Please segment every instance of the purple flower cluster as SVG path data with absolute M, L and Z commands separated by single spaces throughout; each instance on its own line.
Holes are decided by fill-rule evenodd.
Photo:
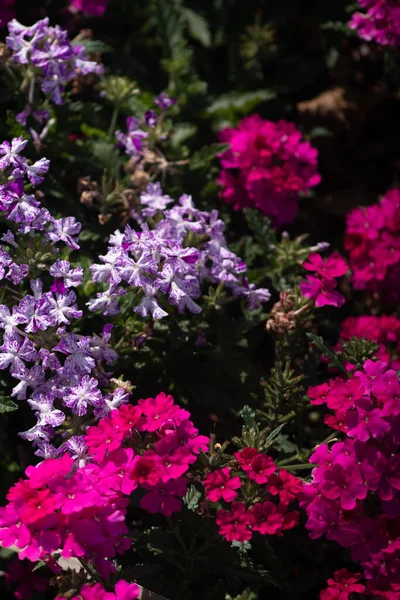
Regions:
M 154 100 L 154 104 L 160 109 L 160 115 L 157 115 L 155 111 L 151 110 L 147 110 L 141 119 L 131 116 L 126 119 L 126 123 L 127 129 L 126 134 L 119 130 L 115 132 L 118 147 L 124 149 L 126 154 L 130 156 L 139 157 L 143 147 L 143 140 L 149 136 L 148 130 L 154 129 L 157 125 L 165 112 L 167 110 L 176 103 L 176 98 L 170 98 L 164 91 Z
M 91 310 L 101 310 L 108 316 L 119 312 L 117 299 L 128 291 L 121 284 L 128 284 L 129 289 L 139 293 L 134 311 L 143 317 L 151 316 L 155 319 L 160 319 L 168 315 L 164 308 L 166 304 L 177 306 L 179 313 L 183 313 L 186 309 L 195 314 L 200 313 L 202 309 L 196 301 L 201 295 L 201 287 L 205 279 L 223 288 L 229 288 L 234 296 L 246 298 L 249 310 L 254 310 L 271 297 L 268 290 L 249 284 L 245 276 L 246 266 L 241 259 L 229 250 L 224 233 L 224 224 L 216 211 L 206 212 L 195 208 L 191 196 L 183 195 L 172 208 L 165 210 L 166 206 L 172 202 L 171 197 L 163 195 L 159 184 L 150 184 L 141 197 L 144 216 L 161 216 L 152 230 L 147 223 L 142 222 L 142 230 L 138 232 L 128 225 L 123 233 L 118 231 L 111 237 L 107 254 L 99 257 L 103 263 L 90 266 L 94 282 L 104 282 L 109 286 L 88 303 Z
M 359 5 L 366 11 L 365 13 L 355 12 L 349 24 L 350 28 L 356 30 L 361 38 L 369 41 L 373 40 L 382 45 L 387 45 L 396 47 L 400 46 L 400 6 L 398 0 L 358 0 Z
M 301 504 L 308 516 L 307 528 L 312 538 L 326 537 L 351 550 L 353 560 L 360 562 L 372 597 L 397 598 L 400 587 L 400 405 L 400 385 L 397 373 L 382 361 L 375 362 L 367 360 L 362 371 L 357 371 L 347 382 L 339 378 L 308 390 L 311 402 L 316 405 L 324 404 L 335 414 L 326 416 L 325 422 L 334 429 L 346 435 L 346 439 L 331 445 L 324 443 L 318 446 L 309 461 L 316 465 L 312 473 L 312 482 L 304 486 Z
M 81 45 L 73 46 L 68 38 L 67 32 L 57 25 L 56 27 L 49 26 L 49 18 L 44 18 L 28 28 L 14 19 L 8 23 L 9 34 L 6 40 L 7 44 L 12 51 L 14 61 L 20 64 L 29 66 L 30 72 L 30 105 L 32 105 L 33 93 L 36 78 L 40 78 L 41 91 L 56 104 L 63 104 L 63 93 L 68 83 L 79 74 L 86 75 L 90 73 L 102 74 L 103 70 L 102 66 L 87 59 L 85 48 Z M 31 109 L 29 108 L 19 115 L 19 122 L 25 120 Z
M 35 197 L 24 192 L 24 176 L 34 185 L 41 182 L 50 162 L 44 158 L 31 165 L 21 153 L 27 143 L 21 137 L 0 145 L 0 174 L 10 181 L 0 187 L 0 209 L 10 225 L 17 227 L 17 237 L 10 229 L 2 237 L 0 247 L 0 277 L 18 285 L 30 276 L 29 289 L 22 294 L 16 289 L 7 295 L 11 302 L 0 305 L 0 329 L 4 330 L 0 351 L 0 369 L 9 369 L 11 374 L 18 382 L 11 395 L 19 400 L 27 399 L 37 418 L 37 425 L 20 435 L 38 446 L 38 456 L 55 456 L 59 452 L 49 441 L 56 433 L 55 429 L 65 421 L 65 409 L 70 409 L 74 415 L 83 416 L 91 406 L 98 418 L 128 400 L 128 394 L 119 387 L 114 393 L 103 394 L 100 388 L 108 384 L 108 376 L 101 365 L 113 363 L 117 356 L 108 346 L 112 327 L 106 325 L 101 336 L 84 336 L 69 332 L 66 327 L 83 313 L 77 306 L 77 299 L 73 289 L 81 283 L 83 272 L 82 267 L 72 268 L 69 261 L 59 257 L 58 242 L 72 249 L 79 249 L 77 238 L 82 226 L 72 217 L 54 219 Z M 78 458 L 84 446 L 82 439 L 73 435 L 63 446 Z M 31 269 L 44 270 L 45 282 L 38 277 L 32 278 Z M 49 291 L 43 290 L 49 281 Z

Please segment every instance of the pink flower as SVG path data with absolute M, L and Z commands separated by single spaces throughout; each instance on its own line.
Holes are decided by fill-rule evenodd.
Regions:
M 314 253 L 310 254 L 306 262 L 304 262 L 302 266 L 308 271 L 312 271 L 324 278 L 336 278 L 342 276 L 347 272 L 348 268 L 346 261 L 337 253 L 332 254 L 324 260 L 323 259 L 320 254 Z
M 315 306 L 320 307 L 327 305 L 331 305 L 339 308 L 344 304 L 345 298 L 340 293 L 335 290 L 336 285 L 336 281 L 332 279 L 322 278 L 321 280 L 312 276 L 307 276 L 307 279 L 300 284 L 301 291 L 304 297 L 309 298 L 315 302 Z
M 231 506 L 231 511 L 223 510 L 217 511 L 216 522 L 219 527 L 219 532 L 226 540 L 230 542 L 234 541 L 243 542 L 251 539 L 252 535 L 250 524 L 252 520 L 252 515 L 250 511 L 248 511 L 243 503 L 235 502 Z
M 255 480 L 259 484 L 263 484 L 267 482 L 269 478 L 275 471 L 276 467 L 272 458 L 263 454 L 259 454 L 253 458 L 250 467 L 247 471 L 247 476 L 251 479 Z
M 328 588 L 320 593 L 320 600 L 348 600 L 351 594 L 355 593 L 359 594 L 364 592 L 366 589 L 365 585 L 357 583 L 361 577 L 361 573 L 351 573 L 346 569 L 340 569 L 334 573 L 333 579 L 328 579 Z
M 137 401 L 139 406 L 147 418 L 145 423 L 143 425 L 143 429 L 153 432 L 170 422 L 176 422 L 176 418 L 180 422 L 190 416 L 188 412 L 183 409 L 179 409 L 174 403 L 173 397 L 162 392 L 155 397 Z
M 283 224 L 292 222 L 296 216 L 298 208 L 298 198 L 300 193 L 305 193 L 321 181 L 317 169 L 317 150 L 307 142 L 302 141 L 301 133 L 296 128 L 294 124 L 284 121 L 275 122 L 263 120 L 259 115 L 253 115 L 243 119 L 236 129 L 228 128 L 220 132 L 219 140 L 230 144 L 231 148 L 220 156 L 222 170 L 218 178 L 218 182 L 222 188 L 221 195 L 225 202 L 232 204 L 235 210 L 250 207 L 256 207 L 269 217 L 276 228 Z
M 263 535 L 272 535 L 282 530 L 284 522 L 284 516 L 282 512 L 278 510 L 277 506 L 268 500 L 262 504 L 258 503 L 254 505 L 252 512 L 252 527 L 255 531 L 259 531 Z
M 269 493 L 273 495 L 279 495 L 280 502 L 285 505 L 287 505 L 297 498 L 300 493 L 303 489 L 303 484 L 301 480 L 294 476 L 284 469 L 280 469 L 279 473 L 271 476 L 268 480 L 266 488 Z
M 76 11 L 82 12 L 87 16 L 102 17 L 107 9 L 108 0 L 71 0 L 70 7 Z
M 140 500 L 140 506 L 144 509 L 151 513 L 160 513 L 166 516 L 171 516 L 173 512 L 178 512 L 181 510 L 182 504 L 181 498 L 185 495 L 187 487 L 187 482 L 183 477 L 175 480 L 164 483 L 160 483 L 154 486 L 143 484 L 143 487 L 150 491 Z
M 239 463 L 241 468 L 245 471 L 251 470 L 251 465 L 254 458 L 260 454 L 256 448 L 245 448 L 233 454 Z
M 157 484 L 160 478 L 157 467 L 157 461 L 147 455 L 135 457 L 132 468 L 130 473 L 130 477 L 140 485 L 153 485 Z
M 241 480 L 239 476 L 231 477 L 229 468 L 222 468 L 207 475 L 203 483 L 206 491 L 207 498 L 213 502 L 218 502 L 221 498 L 227 502 L 231 502 L 236 498 L 237 494 L 236 490 L 241 487 Z
M 400 8 L 398 4 L 395 0 L 359 0 L 360 6 L 365 9 L 366 13 L 357 12 L 353 14 L 349 24 L 350 28 L 357 30 L 359 36 L 363 39 L 369 41 L 373 40 L 381 45 L 387 45 L 395 47 L 400 46 Z

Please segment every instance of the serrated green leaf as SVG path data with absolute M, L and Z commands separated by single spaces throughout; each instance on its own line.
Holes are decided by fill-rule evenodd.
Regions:
M 208 146 L 205 146 L 195 153 L 192 156 L 189 163 L 189 169 L 194 170 L 203 168 L 207 167 L 212 160 L 216 158 L 216 156 L 225 152 L 230 148 L 230 144 L 220 143 L 215 143 Z
M 316 334 L 307 333 L 307 336 L 312 342 L 321 352 L 321 353 L 331 361 L 332 365 L 336 367 L 348 375 L 348 372 L 339 358 L 323 341 L 322 337 L 315 335 Z
M 280 425 L 270 433 L 266 439 L 265 446 L 267 448 L 271 447 L 274 444 L 275 440 L 279 435 L 281 431 L 286 424 L 287 423 L 284 423 Z

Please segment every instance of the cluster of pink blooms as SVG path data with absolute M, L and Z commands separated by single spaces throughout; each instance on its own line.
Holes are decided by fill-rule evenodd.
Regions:
M 298 198 L 300 193 L 307 193 L 309 189 L 319 184 L 321 178 L 317 170 L 317 150 L 311 146 L 309 142 L 302 140 L 302 134 L 293 124 L 283 120 L 276 122 L 264 120 L 257 114 L 243 119 L 236 129 L 228 128 L 220 132 L 219 140 L 230 144 L 231 148 L 220 157 L 222 169 L 217 182 L 222 186 L 221 195 L 225 202 L 233 205 L 234 209 L 257 208 L 269 217 L 276 228 L 284 224 L 294 222 L 298 209 Z
M 309 255 L 308 260 L 303 263 L 303 267 L 308 271 L 312 272 L 314 275 L 307 275 L 307 279 L 300 284 L 300 288 L 303 295 L 313 301 L 318 308 L 327 305 L 338 307 L 344 305 L 345 299 L 336 289 L 337 283 L 336 278 L 343 276 L 347 272 L 348 268 L 346 261 L 336 252 L 324 260 L 319 253 L 313 253 Z
M 345 569 L 340 569 L 334 573 L 333 578 L 327 579 L 328 587 L 320 593 L 320 600 L 347 600 L 353 597 L 352 594 L 359 594 L 364 592 L 366 588 L 363 584 L 358 583 L 361 577 L 361 573 L 352 573 Z
M 189 419 L 190 414 L 177 406 L 171 396 L 160 393 L 156 397 L 139 400 L 138 405 L 124 405 L 87 430 L 86 440 L 89 456 L 85 465 L 78 466 L 68 454 L 56 459 L 47 459 L 37 466 L 26 469 L 26 479 L 22 479 L 8 491 L 8 506 L 0 509 L 0 541 L 4 547 L 15 546 L 21 550 L 19 556 L 34 561 L 42 560 L 50 561 L 53 553 L 59 552 L 63 558 L 82 558 L 94 564 L 100 573 L 107 575 L 114 567 L 111 559 L 129 549 L 131 544 L 125 519 L 128 496 L 139 486 L 147 491 L 140 501 L 141 507 L 151 513 L 161 513 L 168 516 L 182 508 L 181 498 L 186 494 L 187 482 L 183 476 L 196 460 L 200 450 L 207 450 L 209 439 L 200 435 Z
M 333 414 L 326 415 L 325 423 L 345 437 L 344 441 L 339 441 L 330 445 L 324 443 L 318 446 L 310 458 L 310 463 L 316 465 L 312 472 L 312 482 L 304 485 L 300 503 L 307 513 L 308 519 L 306 526 L 314 540 L 323 536 L 350 550 L 353 560 L 360 563 L 369 593 L 375 598 L 394 600 L 400 598 L 400 481 L 399 477 L 400 461 L 400 384 L 396 372 L 384 362 L 367 360 L 364 364 L 362 371 L 357 371 L 346 381 L 338 378 L 308 390 L 312 405 L 325 405 Z M 330 598 L 327 591 L 325 598 Z
M 69 7 L 70 12 L 82 12 L 86 16 L 102 17 L 107 9 L 108 4 L 108 0 L 71 0 Z
M 115 584 L 114 592 L 107 591 L 99 582 L 93 585 L 87 584 L 83 585 L 78 594 L 71 598 L 65 598 L 62 596 L 57 596 L 55 600 L 136 600 L 139 595 L 139 588 L 137 584 L 133 583 L 129 583 L 122 579 Z
M 232 503 L 229 510 L 222 509 L 217 511 L 216 520 L 220 535 L 230 542 L 234 541 L 243 542 L 251 539 L 254 531 L 264 535 L 277 535 L 282 536 L 284 531 L 292 528 L 298 524 L 299 515 L 298 511 L 290 511 L 289 506 L 302 489 L 301 481 L 282 468 L 278 473 L 273 459 L 265 454 L 260 454 L 256 448 L 245 448 L 234 455 L 238 463 L 234 466 L 241 470 L 241 475 L 231 476 L 231 468 L 225 467 L 208 474 L 204 481 L 204 485 L 206 496 L 211 502 L 221 502 Z M 256 502 L 249 507 L 243 502 L 236 500 L 240 492 L 240 488 L 246 479 L 252 480 L 260 486 L 258 495 L 263 497 L 263 502 Z M 274 498 L 279 501 L 273 503 Z
M 376 355 L 378 359 L 389 363 L 393 369 L 400 370 L 400 320 L 393 315 L 389 316 L 383 315 L 381 316 L 371 316 L 349 317 L 342 322 L 337 349 L 341 349 L 341 344 L 354 338 L 362 338 L 373 341 L 380 345 Z M 347 369 L 353 365 L 346 365 Z
M 352 279 L 355 289 L 381 293 L 382 298 L 389 296 L 393 298 L 399 298 L 400 252 L 400 189 L 392 189 L 385 194 L 380 203 L 366 207 L 354 208 L 347 216 L 345 247 L 349 254 L 349 265 L 352 272 Z
M 400 45 L 400 6 L 398 0 L 358 0 L 360 7 L 364 9 L 365 13 L 355 12 L 352 17 L 349 24 L 350 28 L 357 31 L 359 36 L 363 39 L 369 41 L 373 40 L 381 45 L 387 46 L 387 45 L 396 47 Z

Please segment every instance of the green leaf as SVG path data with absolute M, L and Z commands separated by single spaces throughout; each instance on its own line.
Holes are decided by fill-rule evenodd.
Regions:
M 258 429 L 258 424 L 256 418 L 256 414 L 254 410 L 246 404 L 238 413 L 238 415 L 242 418 L 244 422 L 246 427 Z
M 116 176 L 118 175 L 121 164 L 121 160 L 118 152 L 114 145 L 104 140 L 100 140 L 96 141 L 92 141 L 91 147 L 93 155 L 104 169 L 108 171 L 111 175 Z
M 190 170 L 195 170 L 208 167 L 211 162 L 216 156 L 225 152 L 230 148 L 230 144 L 220 143 L 213 143 L 213 144 L 206 146 L 202 148 L 197 152 L 193 154 L 190 160 L 189 167 Z
M 73 46 L 80 45 L 84 47 L 87 53 L 95 53 L 104 54 L 109 53 L 114 51 L 113 47 L 99 40 L 80 40 L 76 41 L 73 41 Z
M 244 115 L 252 111 L 260 103 L 274 99 L 276 97 L 276 93 L 269 89 L 262 89 L 252 92 L 246 92 L 242 93 L 234 91 L 220 96 L 207 109 L 206 113 L 211 116 L 216 116 L 232 118 L 237 115 Z
M 339 358 L 323 341 L 322 337 L 315 335 L 316 334 L 307 333 L 307 336 L 312 342 L 321 352 L 321 353 L 331 361 L 332 365 L 338 368 L 348 375 L 348 372 Z
M 272 446 L 274 444 L 275 440 L 279 435 L 281 431 L 286 424 L 287 423 L 284 423 L 280 425 L 269 434 L 267 438 L 265 443 L 265 447 L 268 448 Z
M 189 510 L 195 511 L 198 505 L 200 499 L 202 495 L 200 491 L 193 485 L 191 485 L 188 489 L 183 499 L 184 504 L 188 507 Z
M 18 406 L 9 398 L 4 396 L 1 393 L 0 398 L 0 413 L 4 413 L 13 412 L 17 410 L 18 410 Z
M 197 126 L 187 123 L 181 123 L 176 125 L 173 130 L 169 137 L 172 148 L 178 148 L 191 137 L 195 134 L 197 130 Z
M 200 42 L 204 47 L 209 48 L 211 45 L 211 35 L 208 23 L 207 23 L 206 19 L 194 11 L 188 8 L 182 8 L 182 12 L 186 20 L 189 32 L 192 37 Z

